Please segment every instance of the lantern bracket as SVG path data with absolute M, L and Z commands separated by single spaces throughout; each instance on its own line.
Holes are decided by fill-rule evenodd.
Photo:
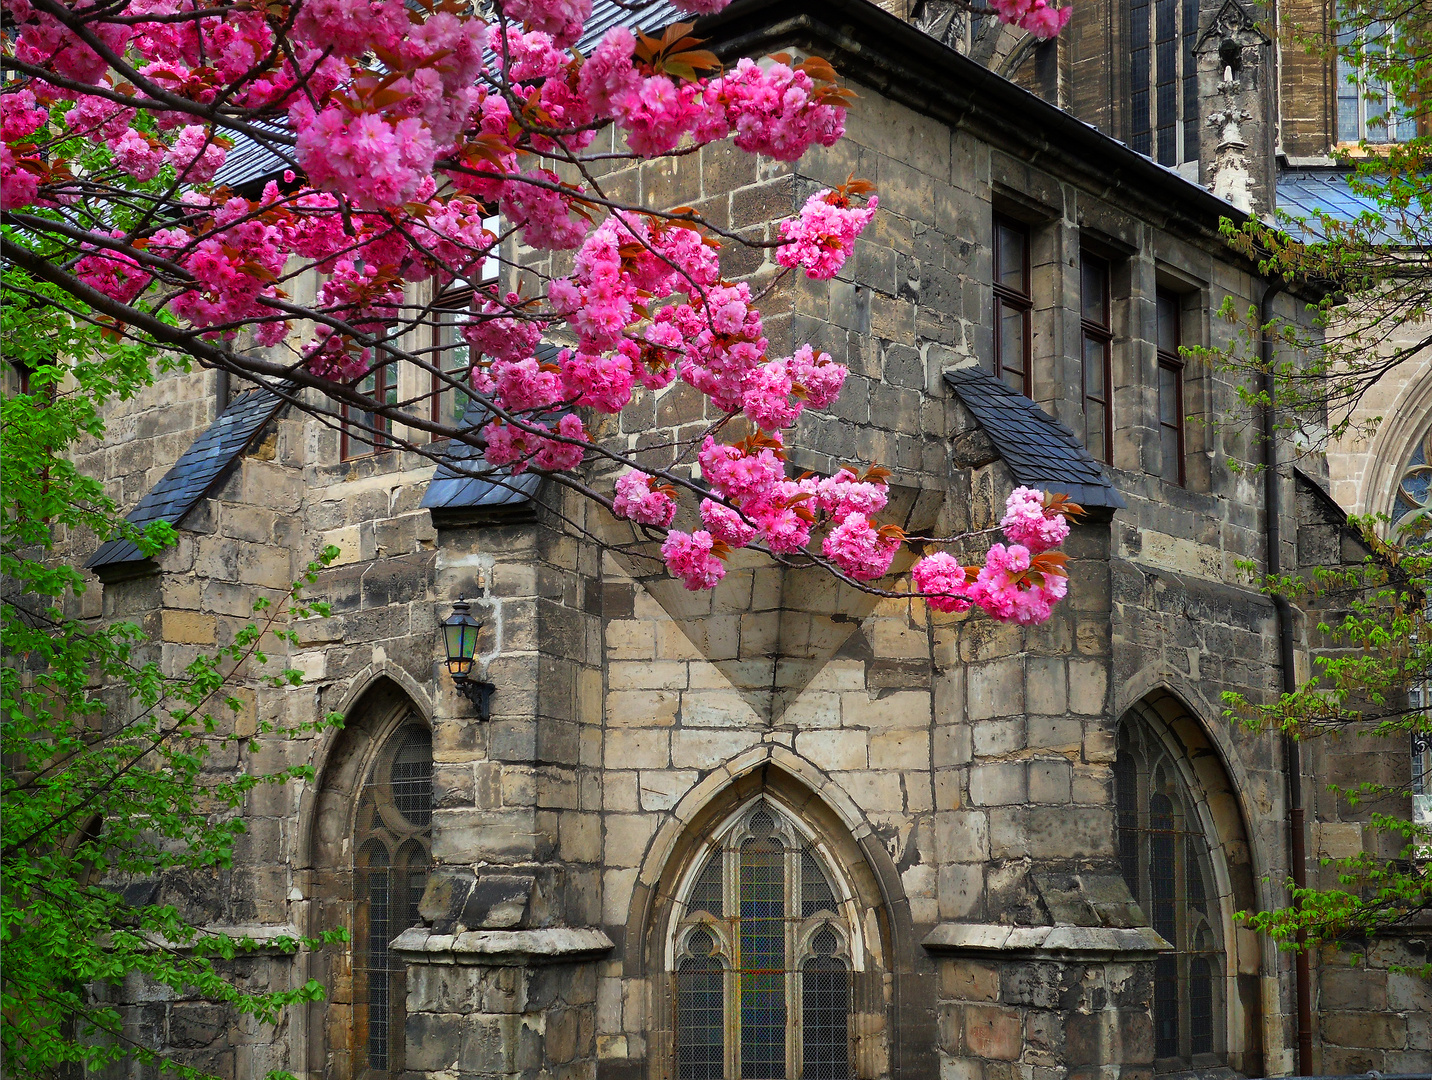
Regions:
M 486 721 L 490 719 L 491 711 L 491 700 L 496 688 L 493 683 L 465 678 L 454 678 L 453 683 L 456 689 L 477 707 L 477 720 Z

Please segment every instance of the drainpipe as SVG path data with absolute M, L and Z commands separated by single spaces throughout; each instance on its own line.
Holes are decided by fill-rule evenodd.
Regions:
M 1265 528 L 1268 574 L 1281 574 L 1281 487 L 1278 474 L 1275 435 L 1275 380 L 1273 372 L 1274 344 L 1272 337 L 1261 329 L 1270 323 L 1272 301 L 1285 286 L 1281 280 L 1268 284 L 1259 303 L 1260 335 L 1260 358 L 1264 369 L 1263 388 L 1267 401 L 1263 409 Z M 1297 740 L 1284 733 L 1282 739 L 1287 787 L 1290 871 L 1295 888 L 1307 887 L 1304 807 L 1302 803 L 1300 749 Z M 1313 1075 L 1312 1036 L 1311 979 L 1305 932 L 1299 932 L 1296 939 L 1300 947 L 1294 957 L 1298 1071 L 1304 1077 Z M 1272 596 L 1278 632 L 1282 693 L 1291 693 L 1296 689 L 1293 612 L 1286 598 L 1276 594 Z

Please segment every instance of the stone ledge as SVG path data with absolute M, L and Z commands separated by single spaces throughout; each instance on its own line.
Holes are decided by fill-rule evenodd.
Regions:
M 964 923 L 941 923 L 923 939 L 922 944 L 927 951 L 941 955 L 996 955 L 1017 958 L 1082 959 L 1148 959 L 1173 948 L 1150 927 L 1119 928 L 1063 925 L 1030 927 Z
M 405 931 L 392 942 L 391 948 L 409 963 L 517 966 L 570 963 L 604 957 L 615 945 L 602 930 L 590 928 L 557 928 L 518 930 L 476 930 L 455 934 L 437 934 L 426 928 L 415 927 Z

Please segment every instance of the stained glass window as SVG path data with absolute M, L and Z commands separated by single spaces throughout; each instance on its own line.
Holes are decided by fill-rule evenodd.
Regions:
M 1402 470 L 1394 496 L 1391 518 L 1394 532 L 1407 532 L 1414 529 L 1426 530 L 1426 518 L 1432 517 L 1428 512 L 1432 507 L 1432 429 L 1429 429 L 1415 444 Z
M 1221 980 L 1224 967 L 1219 913 L 1209 899 L 1217 895 L 1212 886 L 1208 841 L 1197 817 L 1192 799 L 1174 762 L 1161 742 L 1141 725 L 1126 723 L 1121 727 L 1114 776 L 1120 862 L 1126 881 L 1153 927 L 1173 948 L 1155 959 L 1153 1007 L 1155 1054 L 1160 1069 L 1214 1065 L 1222 1046 Z
M 405 987 L 405 965 L 389 947 L 393 939 L 420 920 L 418 907 L 426 886 L 431 860 L 432 772 L 431 734 L 415 724 L 402 727 L 381 747 L 360 797 L 357 818 L 353 944 L 354 1017 L 354 1059 L 367 1067 L 362 1075 L 369 1080 L 398 1076 L 402 1072 Z
M 852 960 L 847 909 L 817 851 L 778 807 L 761 799 L 726 826 L 693 880 L 677 913 L 674 994 L 677 1080 L 848 1080 Z

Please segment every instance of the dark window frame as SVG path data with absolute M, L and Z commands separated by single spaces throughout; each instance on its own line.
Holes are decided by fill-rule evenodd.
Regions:
M 375 413 L 361 414 L 347 403 L 342 403 L 341 411 L 340 459 L 346 461 L 388 452 L 394 448 L 391 439 L 392 420 Z M 397 361 L 389 361 L 373 369 L 369 373 L 349 384 L 362 393 L 370 393 L 374 401 L 391 404 L 387 398 L 391 390 L 395 396 L 398 390 L 395 366 Z M 354 422 L 356 415 L 371 415 L 374 432 L 358 430 Z M 371 377 L 374 381 L 372 390 L 363 390 L 362 386 Z
M 354 833 L 353 920 L 350 936 L 352 983 L 352 1074 L 371 1080 L 401 1075 L 404 1067 L 404 1040 L 406 965 L 390 950 L 388 942 L 417 921 L 416 906 L 431 870 L 432 762 L 430 730 L 411 718 L 384 741 L 360 792 Z
M 1008 384 L 1007 372 L 1018 373 L 1023 385 L 1017 388 L 1023 395 L 1032 399 L 1033 381 L 1032 343 L 1033 303 L 1030 260 L 1031 230 L 1027 224 L 997 212 L 993 217 L 992 240 L 992 274 L 994 305 L 993 338 L 994 374 Z M 1024 287 L 1022 291 L 1002 283 L 1005 268 L 1001 258 L 1001 229 L 1018 233 L 1022 238 L 1022 263 L 1020 274 Z M 1021 355 L 1017 365 L 1008 363 L 1003 353 L 1002 312 L 1006 307 L 1021 314 L 1023 326 Z
M 448 368 L 444 363 L 446 345 L 442 340 L 443 330 L 456 327 L 457 312 L 469 310 L 476 291 L 474 287 L 466 287 L 439 295 L 432 305 L 433 319 L 430 328 L 431 363 L 435 367 L 442 367 L 446 375 L 453 376 L 470 369 L 472 356 L 467 352 L 467 362 L 460 367 Z M 429 372 L 428 419 L 436 423 L 442 423 L 444 419 L 445 403 L 450 400 L 447 395 L 457 393 L 453 388 L 443 383 L 437 373 Z M 452 316 L 453 322 L 443 323 L 444 312 Z
M 1080 354 L 1081 368 L 1081 390 L 1085 421 L 1085 446 L 1090 453 L 1106 464 L 1112 463 L 1113 451 L 1112 295 L 1112 268 L 1109 260 L 1081 250 L 1080 283 L 1081 344 Z M 1103 302 L 1099 320 L 1090 319 L 1084 295 L 1087 266 L 1092 263 L 1100 264 L 1103 281 Z M 1090 393 L 1087 362 L 1089 341 L 1095 343 L 1100 347 L 1102 361 L 1103 398 Z M 1098 448 L 1090 446 L 1088 423 L 1091 402 L 1104 409 L 1103 446 Z
M 1179 352 L 1182 346 L 1183 305 L 1181 296 L 1169 290 L 1159 289 L 1156 293 L 1156 320 L 1155 337 L 1158 375 L 1157 392 L 1157 403 L 1161 453 L 1160 476 L 1167 482 L 1186 487 L 1186 438 L 1184 378 L 1186 365 Z M 1170 475 L 1170 470 L 1162 454 L 1165 429 L 1174 431 L 1177 448 L 1177 469 L 1176 478 Z M 1164 421 L 1164 371 L 1172 372 L 1175 397 L 1173 423 Z M 1161 323 L 1163 305 L 1160 301 L 1167 301 L 1173 312 L 1172 330 L 1173 346 L 1171 351 L 1163 347 L 1163 336 Z
M 1224 972 L 1229 964 L 1211 852 L 1216 840 L 1205 832 L 1195 806 L 1195 795 L 1180 775 L 1171 753 L 1149 729 L 1125 721 L 1119 728 L 1114 773 L 1116 832 L 1121 870 L 1135 900 L 1142 906 L 1152 925 L 1174 948 L 1155 961 L 1153 1005 L 1155 1073 L 1214 1067 L 1225 1063 L 1227 1040 Z

